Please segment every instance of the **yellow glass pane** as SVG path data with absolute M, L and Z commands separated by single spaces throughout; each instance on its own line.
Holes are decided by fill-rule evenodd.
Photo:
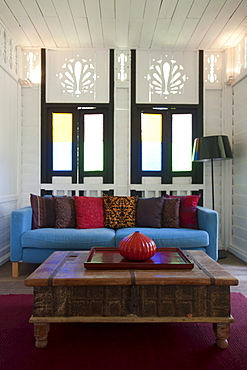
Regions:
M 52 132 L 53 138 L 53 142 L 72 142 L 72 113 L 52 113 L 52 128 L 53 128 Z
M 161 143 L 162 137 L 162 115 L 160 114 L 144 114 L 143 112 L 142 117 L 142 142 L 157 142 Z

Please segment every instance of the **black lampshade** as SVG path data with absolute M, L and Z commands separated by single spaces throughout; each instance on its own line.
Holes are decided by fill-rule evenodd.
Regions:
M 205 161 L 213 159 L 216 160 L 224 160 L 233 158 L 229 141 L 228 136 L 222 135 L 218 135 L 216 136 L 209 136 L 197 138 L 194 140 L 194 144 L 192 157 L 192 161 Z

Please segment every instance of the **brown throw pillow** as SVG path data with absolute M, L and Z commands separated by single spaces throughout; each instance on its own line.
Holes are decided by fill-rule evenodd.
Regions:
M 32 209 L 32 227 L 33 229 L 44 228 L 54 228 L 55 226 L 55 201 L 53 197 L 44 197 L 32 194 L 30 196 L 30 201 Z
M 136 222 L 136 204 L 138 197 L 136 196 L 129 197 L 125 196 L 110 196 L 104 194 L 103 200 L 104 202 L 104 226 L 111 228 L 117 228 L 134 227 Z
M 163 196 L 159 197 L 147 198 L 139 198 L 137 202 L 137 226 L 144 227 L 162 228 L 161 227 L 161 218 L 164 200 Z
M 164 228 L 179 228 L 179 215 L 180 199 L 178 198 L 166 198 L 164 201 L 163 209 L 162 214 L 162 219 L 161 226 Z
M 54 197 L 55 201 L 55 227 L 58 228 L 76 228 L 76 219 L 75 206 L 75 202 L 73 197 Z

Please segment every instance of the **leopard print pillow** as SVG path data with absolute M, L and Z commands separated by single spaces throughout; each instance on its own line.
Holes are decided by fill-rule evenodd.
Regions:
M 104 194 L 103 200 L 104 202 L 104 226 L 107 227 L 117 229 L 117 228 L 134 227 L 136 223 L 136 205 L 138 197 L 136 196 L 129 197 L 125 196 L 113 196 Z
M 179 215 L 180 199 L 178 198 L 166 198 L 164 201 L 162 216 L 162 218 L 161 227 L 166 228 L 179 228 Z

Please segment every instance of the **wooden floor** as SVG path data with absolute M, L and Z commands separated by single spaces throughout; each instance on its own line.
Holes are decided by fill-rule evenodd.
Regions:
M 26 277 L 38 267 L 38 264 L 32 264 L 22 263 L 20 267 L 20 276 L 17 278 L 11 278 L 11 264 L 12 263 L 8 262 L 0 267 L 0 294 L 32 294 L 32 288 L 24 286 L 24 281 Z M 247 297 L 247 264 L 236 257 L 232 254 L 227 252 L 226 254 L 227 258 L 219 259 L 218 261 L 225 269 L 239 280 L 239 285 L 230 288 L 232 292 L 240 292 Z

